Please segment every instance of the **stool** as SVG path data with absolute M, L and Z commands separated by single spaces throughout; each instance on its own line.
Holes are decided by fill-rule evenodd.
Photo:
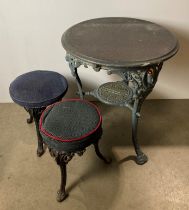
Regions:
M 54 157 L 57 163 L 60 167 L 61 173 L 61 182 L 60 189 L 57 196 L 57 201 L 61 202 L 68 196 L 65 190 L 67 173 L 66 172 L 66 164 L 72 159 L 75 154 L 77 154 L 80 156 L 84 154 L 85 148 L 92 144 L 94 145 L 97 156 L 101 159 L 106 163 L 110 163 L 110 160 L 107 160 L 101 153 L 98 146 L 98 142 L 102 134 L 102 118 L 98 109 L 95 105 L 87 101 L 79 99 L 68 99 L 58 102 L 52 105 L 48 106 L 42 114 L 40 120 L 40 132 L 43 138 L 44 143 L 46 144 L 52 157 Z
M 31 124 L 34 118 L 38 140 L 37 156 L 41 156 L 44 152 L 43 143 L 39 130 L 39 122 L 40 116 L 43 110 L 49 105 L 62 99 L 65 94 L 67 90 L 68 85 L 66 80 L 61 74 L 52 71 L 48 71 L 36 70 L 23 74 L 19 76 L 10 84 L 9 91 L 11 97 L 14 102 L 25 108 L 25 110 L 29 113 L 30 117 L 26 122 Z

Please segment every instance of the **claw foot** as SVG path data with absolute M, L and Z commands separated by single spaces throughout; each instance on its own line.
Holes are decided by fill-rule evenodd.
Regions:
M 64 200 L 68 197 L 68 194 L 64 192 L 58 191 L 57 194 L 57 198 L 56 198 L 58 202 L 62 202 Z
M 39 148 L 37 150 L 37 156 L 40 157 L 44 154 L 44 149 L 42 148 L 43 149 Z
M 148 161 L 148 157 L 143 153 L 142 153 L 136 156 L 136 162 L 138 165 L 142 165 L 146 163 Z
M 33 122 L 33 118 L 31 117 L 27 119 L 27 123 L 30 124 Z

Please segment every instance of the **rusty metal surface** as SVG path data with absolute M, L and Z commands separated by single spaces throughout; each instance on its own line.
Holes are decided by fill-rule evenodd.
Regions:
M 143 20 L 128 18 L 99 18 L 82 22 L 71 27 L 62 35 L 62 43 L 67 53 L 77 58 L 87 62 L 113 67 L 123 67 L 146 66 L 155 63 L 161 62 L 173 56 L 178 51 L 178 42 L 173 34 L 163 27 L 154 23 Z

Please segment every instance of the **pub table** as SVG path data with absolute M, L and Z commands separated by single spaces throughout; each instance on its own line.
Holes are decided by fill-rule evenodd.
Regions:
M 72 74 L 75 78 L 78 88 L 78 92 L 82 100 L 85 95 L 92 95 L 102 102 L 110 105 L 114 105 L 126 107 L 130 109 L 132 113 L 132 139 L 136 154 L 136 163 L 141 165 L 147 162 L 148 158 L 142 151 L 138 142 L 137 135 L 138 120 L 140 116 L 141 105 L 142 105 L 145 99 L 153 89 L 157 81 L 159 73 L 162 68 L 163 62 L 175 55 L 179 47 L 178 41 L 172 33 L 165 28 L 157 24 L 147 21 L 138 19 L 121 17 L 110 17 L 106 18 L 100 18 L 88 20 L 77 24 L 68 29 L 62 36 L 62 44 L 66 52 L 66 59 L 68 63 Z M 82 88 L 82 83 L 78 74 L 78 68 L 82 65 L 85 67 L 91 66 L 96 71 L 104 70 L 107 71 L 107 75 L 116 74 L 121 77 L 121 81 L 109 82 L 101 85 L 97 89 L 85 92 Z

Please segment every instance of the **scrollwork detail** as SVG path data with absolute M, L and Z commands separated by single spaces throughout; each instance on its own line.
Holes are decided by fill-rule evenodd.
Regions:
M 133 91 L 133 99 L 139 98 L 138 99 L 144 98 L 151 92 L 155 85 L 156 84 L 159 73 L 162 67 L 162 63 L 159 64 L 150 66 L 151 67 L 147 67 L 144 69 L 134 70 L 130 69 L 123 72 L 124 71 L 119 72 L 119 74 L 129 86 Z
M 58 151 L 54 149 L 50 148 L 49 147 L 49 152 L 51 156 L 55 159 L 58 165 L 61 165 L 63 163 L 67 164 L 74 156 L 76 154 L 80 156 L 82 156 L 85 151 L 85 149 L 81 151 L 74 152 Z

